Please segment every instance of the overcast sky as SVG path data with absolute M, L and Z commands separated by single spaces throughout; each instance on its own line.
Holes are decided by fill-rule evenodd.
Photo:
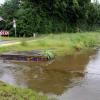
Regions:
M 0 4 L 3 4 L 5 0 L 0 0 Z
M 3 4 L 5 0 L 0 0 L 0 4 Z M 95 0 L 90 0 L 93 1 Z M 100 0 L 98 0 L 99 1 L 100 3 Z
M 95 1 L 97 0 L 91 0 L 91 2 Z M 97 1 L 100 2 L 100 0 Z

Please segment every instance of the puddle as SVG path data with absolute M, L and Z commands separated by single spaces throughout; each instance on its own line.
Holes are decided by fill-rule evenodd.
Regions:
M 52 97 L 57 99 L 58 100 L 100 100 L 100 95 L 99 97 L 100 91 L 100 51 L 98 51 L 90 50 L 82 53 L 78 53 L 74 55 L 67 55 L 60 57 L 58 57 L 54 60 L 46 62 L 23 62 L 19 63 L 13 62 L 6 62 L 0 61 L 0 80 L 13 85 L 23 87 L 27 87 L 32 89 L 40 93 L 45 94 L 49 97 L 52 98 Z

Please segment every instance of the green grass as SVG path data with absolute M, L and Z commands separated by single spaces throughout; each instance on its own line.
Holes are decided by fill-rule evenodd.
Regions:
M 10 37 L 0 37 L 0 40 L 20 40 L 24 38 L 20 38 Z
M 97 46 L 98 46 L 99 42 L 100 42 L 100 38 L 99 37 L 100 33 L 94 32 L 88 32 L 90 33 L 86 32 L 88 33 L 73 33 L 69 34 L 65 33 L 57 34 L 51 34 L 47 36 L 34 40 L 32 40 L 28 42 L 24 39 L 25 40 L 22 40 L 20 44 L 12 45 L 13 46 L 0 47 L 0 52 L 15 51 L 15 50 L 18 51 L 16 50 L 21 51 L 26 50 L 30 51 L 28 50 L 41 49 L 54 49 L 54 53 L 58 55 L 58 54 L 62 54 L 65 53 L 63 54 L 67 53 L 65 54 L 76 52 L 74 51 L 82 49 L 91 48 Z
M 22 41 L 23 40 L 34 39 L 34 37 L 8 37 L 0 36 L 0 40 L 6 40 L 4 41 L 14 40 L 18 41 L 21 40 Z M 44 35 L 38 35 L 37 34 L 36 39 L 39 38 L 44 37 Z
M 92 32 L 90 33 L 86 32 L 88 33 L 75 33 L 69 34 L 65 33 L 57 34 L 51 34 L 44 37 L 39 38 L 35 40 L 27 41 L 27 39 L 20 40 L 21 42 L 22 43 L 10 46 L 6 46 L 0 47 L 0 53 L 4 52 L 13 51 L 19 51 L 28 50 L 26 51 L 37 49 L 53 49 L 55 54 L 59 55 L 60 54 L 65 54 L 65 53 L 67 54 L 75 52 L 77 50 L 85 49 L 88 48 L 92 48 L 98 46 L 99 46 L 100 42 L 100 33 L 94 32 L 96 33 Z M 29 89 L 25 89 L 17 88 L 7 85 L 1 82 L 0 83 L 0 100 L 47 100 L 47 97 L 41 96 L 40 96 L 35 92 L 33 92 L 33 91 Z
M 24 89 L 20 88 L 16 87 L 18 88 L 10 86 L 2 82 L 0 82 L 0 100 L 47 100 L 49 99 L 45 96 L 41 96 L 35 92 L 30 89 L 29 89 L 22 88 Z

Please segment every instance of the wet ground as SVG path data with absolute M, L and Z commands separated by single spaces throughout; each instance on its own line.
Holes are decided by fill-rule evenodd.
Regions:
M 10 84 L 22 87 L 27 87 L 32 89 L 42 94 L 46 94 L 47 95 L 51 98 L 55 98 L 58 100 L 100 100 L 100 50 L 87 50 L 87 51 L 74 54 L 75 55 L 67 55 L 60 57 L 58 57 L 54 60 L 46 62 L 47 61 L 41 62 L 20 62 L 22 63 L 14 62 L 3 62 L 1 59 L 0 62 L 0 80 Z
M 0 45 L 5 44 L 16 42 L 15 40 L 0 40 Z

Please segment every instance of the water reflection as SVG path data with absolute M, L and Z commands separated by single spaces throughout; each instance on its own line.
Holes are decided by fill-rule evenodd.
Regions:
M 92 81 L 93 75 L 91 76 L 92 71 L 96 65 L 95 71 L 97 67 L 98 69 L 98 64 L 100 57 L 99 51 L 98 54 L 96 56 L 92 56 L 97 52 L 93 51 L 85 51 L 87 52 L 79 53 L 78 53 L 74 55 L 66 55 L 61 57 L 57 57 L 54 61 L 48 62 L 28 62 L 14 63 L 6 64 L 0 63 L 0 70 L 5 70 L 1 72 L 0 73 L 0 79 L 4 81 L 4 79 L 8 80 L 9 79 L 9 81 L 7 81 L 5 82 L 16 84 L 20 86 L 22 86 L 23 85 L 28 87 L 39 92 L 41 92 L 47 94 L 51 97 L 55 97 L 59 100 L 81 100 L 82 97 L 86 95 L 85 100 L 96 100 L 96 99 L 91 99 L 92 97 L 88 96 L 94 94 L 96 95 L 94 96 L 98 96 L 98 91 L 100 90 L 95 90 L 95 94 L 94 91 L 93 93 L 94 89 L 98 89 L 92 84 L 96 84 L 98 86 L 99 83 L 100 85 L 100 81 L 98 78 L 97 81 Z M 8 69 L 11 74 L 9 75 L 10 79 L 7 77 L 3 76 L 5 75 L 4 73 L 6 72 L 7 74 Z M 98 98 L 97 100 L 100 100 Z M 91 69 L 91 74 L 90 72 Z M 87 74 L 84 73 L 86 72 Z M 88 98 L 90 99 L 87 99 Z
M 24 87 L 27 87 L 23 79 L 23 70 L 25 69 L 22 68 L 20 68 L 22 67 L 15 64 L 9 63 L 10 62 L 3 63 L 3 61 L 0 61 L 0 80 L 6 83 L 8 83 L 12 85 Z M 20 77 L 20 78 L 19 79 L 19 77 Z
M 85 100 L 100 100 L 100 51 L 98 51 L 96 55 L 91 57 L 90 61 L 89 62 L 86 66 L 86 71 L 85 69 L 86 73 L 85 76 L 83 80 L 81 80 L 81 85 L 73 86 L 75 87 L 70 88 L 60 96 L 57 96 L 58 100 L 82 100 L 83 97 L 84 99 Z
M 61 57 L 57 57 L 56 60 L 51 63 L 48 63 L 50 64 L 44 62 L 36 63 L 20 63 L 20 65 L 26 64 L 25 65 L 31 68 L 30 69 L 29 71 L 25 71 L 25 78 L 26 82 L 30 88 L 31 88 L 35 90 L 40 92 L 41 90 L 44 93 L 50 93 L 58 95 L 61 95 L 67 88 L 71 87 L 74 82 L 77 82 L 74 80 L 78 79 L 76 80 L 81 80 L 84 75 L 85 66 L 88 64 L 90 55 L 94 54 L 96 52 L 92 51 L 94 52 L 86 52 L 73 55 L 65 56 Z

